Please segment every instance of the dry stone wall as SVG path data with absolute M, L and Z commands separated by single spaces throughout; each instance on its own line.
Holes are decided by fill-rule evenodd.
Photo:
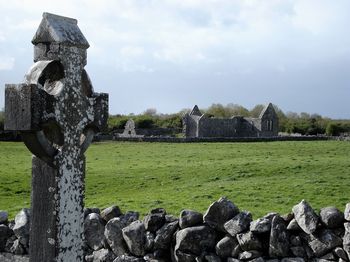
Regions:
M 344 213 L 334 207 L 326 207 L 317 212 L 304 200 L 294 206 L 289 214 L 283 215 L 271 213 L 254 220 L 250 212 L 241 210 L 231 201 L 223 197 L 212 203 L 204 214 L 191 210 L 182 210 L 178 217 L 167 214 L 163 208 L 153 209 L 141 220 L 137 212 L 129 211 L 123 214 L 118 206 L 112 206 L 101 211 L 97 208 L 85 208 L 84 237 L 85 262 L 139 262 L 143 261 L 164 262 L 168 261 L 185 262 L 223 262 L 250 261 L 258 262 L 269 261 L 273 262 L 332 261 L 349 261 L 350 253 L 350 203 L 346 205 Z M 28 261 L 26 254 L 29 248 L 30 213 L 28 209 L 23 209 L 17 215 L 14 221 L 8 221 L 7 212 L 0 210 L 0 252 L 0 261 Z

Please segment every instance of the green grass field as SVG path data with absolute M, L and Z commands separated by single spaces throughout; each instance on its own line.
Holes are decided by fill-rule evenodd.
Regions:
M 86 206 L 96 206 L 102 208 L 115 204 L 120 206 L 123 211 L 136 210 L 144 214 L 154 207 L 164 207 L 169 213 L 177 215 L 184 207 L 204 212 L 210 204 L 221 196 L 226 196 L 243 210 L 250 210 L 255 218 L 271 211 L 286 213 L 302 199 L 306 199 L 316 209 L 330 205 L 334 205 L 343 210 L 346 203 L 350 202 L 350 142 L 323 141 L 321 142 L 280 142 L 258 143 L 198 143 L 188 144 L 111 142 L 93 144 L 87 152 Z M 1 142 L 0 147 L 0 209 L 9 211 L 12 218 L 22 207 L 30 207 L 30 197 L 31 155 L 22 143 L 9 143 Z

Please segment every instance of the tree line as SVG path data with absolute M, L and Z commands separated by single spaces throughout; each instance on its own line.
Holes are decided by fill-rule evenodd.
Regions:
M 323 135 L 323 134 L 335 136 L 342 135 L 344 132 L 350 134 L 350 120 L 336 120 L 325 117 L 318 114 L 311 114 L 304 112 L 300 113 L 290 112 L 284 112 L 276 105 L 274 105 L 275 110 L 279 118 L 279 132 L 290 133 L 288 134 L 315 135 Z M 154 108 L 150 108 L 139 114 L 133 114 L 123 115 L 119 114 L 115 115 L 110 115 L 108 121 L 108 132 L 119 129 L 123 129 L 127 121 L 130 119 L 134 120 L 137 128 L 175 128 L 180 130 L 182 127 L 182 118 L 185 113 L 190 111 L 190 109 L 184 109 L 176 113 L 170 114 L 164 114 L 160 113 Z M 252 117 L 257 118 L 266 105 L 258 104 L 250 110 L 240 105 L 231 103 L 226 105 L 223 105 L 219 103 L 215 103 L 205 109 L 201 109 L 202 113 L 204 113 L 209 117 L 219 117 L 223 118 L 235 116 Z M 0 109 L 0 130 L 3 130 L 4 126 L 4 111 Z

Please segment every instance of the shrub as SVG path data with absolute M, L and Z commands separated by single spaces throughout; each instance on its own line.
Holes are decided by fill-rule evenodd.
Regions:
M 333 122 L 330 122 L 327 126 L 326 130 L 326 134 L 329 136 L 336 136 L 340 135 L 340 134 L 343 130 L 341 126 L 341 124 Z
M 155 121 L 153 117 L 145 115 L 140 115 L 134 119 L 136 127 L 139 128 L 150 128 L 154 127 Z

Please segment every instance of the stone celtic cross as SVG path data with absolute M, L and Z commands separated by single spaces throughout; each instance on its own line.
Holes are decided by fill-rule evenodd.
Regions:
M 86 49 L 90 46 L 77 25 L 77 20 L 48 13 L 44 13 L 41 23 L 32 41 L 34 45 L 34 63 L 25 77 L 25 82 L 21 84 L 7 84 L 5 90 L 5 129 L 20 131 L 24 142 L 28 148 L 34 155 L 32 162 L 32 189 L 30 251 L 30 262 L 47 261 L 54 261 L 71 262 L 83 261 L 83 208 L 85 165 L 84 153 L 92 141 L 94 133 L 105 128 L 108 116 L 108 94 L 100 94 L 94 93 L 91 82 L 84 68 L 86 64 Z

